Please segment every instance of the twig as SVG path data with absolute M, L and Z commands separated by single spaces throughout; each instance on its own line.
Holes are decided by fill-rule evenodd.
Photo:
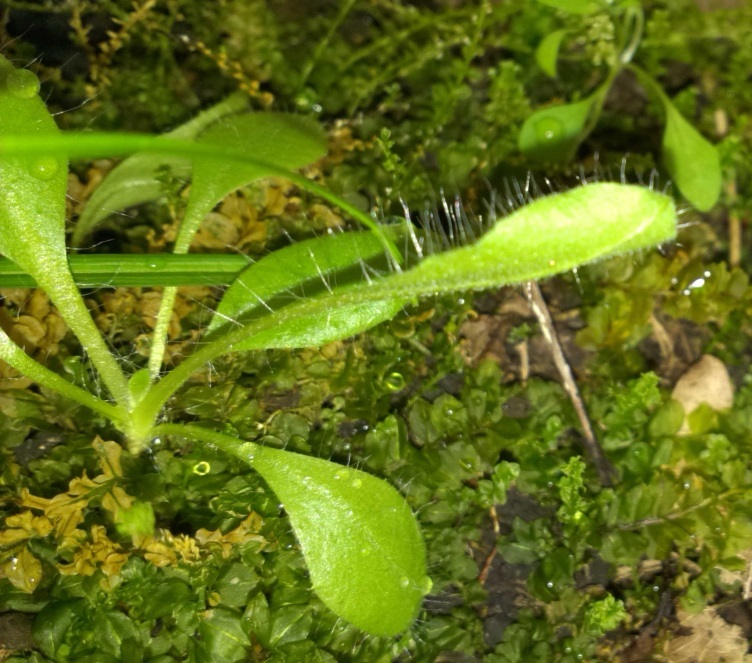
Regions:
M 549 310 L 538 285 L 534 281 L 525 282 L 525 292 L 532 310 L 540 325 L 545 338 L 551 348 L 555 365 L 560 375 L 565 389 L 570 398 L 581 425 L 583 436 L 583 444 L 595 467 L 601 484 L 605 486 L 612 486 L 616 478 L 616 471 L 605 456 L 596 438 L 571 369 L 559 341 Z

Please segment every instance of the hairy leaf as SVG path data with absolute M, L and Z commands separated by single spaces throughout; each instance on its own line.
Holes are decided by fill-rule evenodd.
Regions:
M 307 240 L 276 251 L 246 268 L 229 287 L 221 301 L 208 329 L 209 333 L 219 329 L 254 309 L 273 297 L 299 287 L 312 280 L 320 280 L 337 271 L 382 254 L 385 249 L 381 238 L 370 232 L 352 232 Z

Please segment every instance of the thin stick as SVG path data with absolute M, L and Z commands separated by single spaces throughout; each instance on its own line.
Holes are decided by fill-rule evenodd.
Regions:
M 524 284 L 526 294 L 532 310 L 542 328 L 544 336 L 551 349 L 555 365 L 560 375 L 565 389 L 570 398 L 579 419 L 583 434 L 583 444 L 595 467 L 601 484 L 605 486 L 613 485 L 616 475 L 616 471 L 605 456 L 596 438 L 570 366 L 565 356 L 546 303 L 536 282 L 529 281 Z

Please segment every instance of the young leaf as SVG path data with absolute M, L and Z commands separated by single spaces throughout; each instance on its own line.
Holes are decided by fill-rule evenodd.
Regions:
M 89 234 L 94 226 L 113 213 L 126 208 L 155 200 L 164 195 L 165 185 L 160 179 L 160 174 L 168 171 L 177 179 L 186 180 L 190 177 L 191 169 L 190 160 L 184 157 L 142 153 L 133 155 L 126 159 L 112 170 L 101 185 L 96 188 L 75 226 L 71 242 L 73 246 L 80 246 Z M 241 112 L 248 108 L 248 96 L 243 93 L 236 93 L 165 135 L 170 138 L 193 139 L 215 122 L 227 116 Z
M 561 44 L 568 31 L 566 30 L 557 30 L 549 34 L 541 41 L 536 50 L 535 54 L 536 60 L 541 69 L 552 78 L 556 78 L 557 74 L 557 60 Z
M 301 116 L 275 113 L 254 113 L 232 118 L 213 127 L 203 134 L 197 142 L 231 149 L 239 145 L 252 152 L 255 158 L 292 171 L 316 160 L 325 154 L 324 135 L 320 127 L 313 121 Z M 193 159 L 193 177 L 189 201 L 176 239 L 174 251 L 177 255 L 187 253 L 191 242 L 205 215 L 230 192 L 254 180 L 274 173 L 258 165 L 203 156 Z M 152 351 L 149 361 L 149 372 L 155 379 L 160 371 L 167 332 L 177 291 L 173 286 L 164 289 L 153 336 Z
M 229 287 L 219 305 L 207 331 L 211 332 L 227 325 L 275 296 L 304 285 L 306 281 L 324 279 L 330 274 L 382 254 L 384 247 L 382 240 L 372 232 L 351 232 L 306 240 L 278 250 L 246 268 Z
M 326 151 L 325 137 L 319 125 L 306 117 L 280 113 L 252 113 L 231 118 L 215 125 L 200 136 L 197 142 L 232 149 L 241 146 L 246 149 L 256 158 L 286 169 L 294 170 L 311 163 L 323 156 Z M 193 177 L 188 206 L 176 243 L 175 253 L 185 253 L 193 236 L 204 216 L 230 192 L 255 180 L 271 174 L 257 165 L 226 161 L 209 157 L 195 157 L 193 165 Z
M 590 14 L 602 8 L 602 3 L 595 0 L 538 0 L 539 3 L 545 5 L 570 13 L 577 14 Z
M 666 96 L 662 95 L 666 116 L 666 126 L 663 138 L 663 159 L 667 169 L 681 192 L 694 207 L 701 211 L 706 211 L 712 208 L 719 198 L 722 184 L 722 175 L 718 150 L 711 144 L 688 122 L 684 118 Z
M 369 474 L 321 459 L 250 443 L 241 443 L 232 437 L 194 426 L 164 424 L 154 430 L 169 434 L 182 435 L 212 443 L 248 463 L 261 474 L 283 504 L 302 549 L 316 593 L 330 609 L 345 620 L 373 635 L 393 636 L 407 629 L 416 617 L 424 595 L 430 590 L 431 582 L 426 573 L 426 550 L 416 520 L 403 497 L 387 483 Z
M 601 95 L 600 90 L 584 99 L 574 103 L 548 107 L 536 112 L 526 120 L 520 132 L 518 143 L 519 149 L 529 158 L 541 161 L 566 161 L 570 159 L 584 137 L 586 124 L 599 103 Z

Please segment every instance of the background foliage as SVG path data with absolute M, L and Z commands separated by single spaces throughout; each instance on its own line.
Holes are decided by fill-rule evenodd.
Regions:
M 749 254 L 730 261 L 729 220 L 748 214 L 750 199 L 752 8 L 703 12 L 691 1 L 642 2 L 647 21 L 636 59 L 698 130 L 720 148 L 725 183 L 722 203 L 704 217 L 689 211 L 679 242 L 663 252 L 612 260 L 543 285 L 602 445 L 621 475 L 616 487 L 602 489 L 582 456 L 578 422 L 525 301 L 515 289 L 415 306 L 361 339 L 298 352 L 271 351 L 226 359 L 195 379 L 173 404 L 175 413 L 226 432 L 363 467 L 400 487 L 418 516 L 428 545 L 433 586 L 418 624 L 398 641 L 370 638 L 335 620 L 313 595 L 283 508 L 257 475 L 222 454 L 161 440 L 139 458 L 130 457 L 91 413 L 4 372 L 0 400 L 1 454 L 0 613 L 10 660 L 141 661 L 510 661 L 643 660 L 653 652 L 689 662 L 702 632 L 712 634 L 704 650 L 742 661 L 751 629 L 749 561 L 752 557 L 750 313 Z M 415 209 L 435 208 L 438 188 L 461 193 L 467 208 L 484 215 L 490 184 L 504 199 L 517 193 L 506 177 L 534 174 L 574 186 L 579 172 L 618 173 L 627 151 L 629 179 L 660 165 L 662 110 L 634 77 L 625 72 L 612 86 L 599 121 L 571 161 L 532 165 L 518 152 L 519 129 L 534 110 L 587 96 L 617 51 L 612 15 L 558 12 L 555 2 L 289 2 L 156 0 L 4 2 L 4 52 L 38 72 L 61 128 L 167 131 L 239 88 L 259 107 L 295 111 L 321 120 L 329 132 L 330 154 L 307 172 L 362 208 L 400 214 L 399 195 Z M 283 181 L 269 181 L 231 196 L 208 217 L 191 250 L 243 252 L 253 256 L 345 223 L 334 211 Z M 42 292 L 4 291 L 0 322 L 29 352 L 83 383 L 92 378 Z M 184 203 L 178 182 L 165 171 L 165 203 L 145 206 L 101 225 L 92 241 L 94 251 L 156 252 L 175 237 L 173 220 Z M 143 366 L 158 292 L 120 289 L 88 294 L 97 323 L 128 362 Z M 678 376 L 707 352 L 728 365 L 735 390 L 734 407 L 725 413 L 703 408 L 690 420 L 691 435 L 677 435 L 684 415 L 669 393 Z M 208 287 L 181 290 L 168 348 L 178 362 L 217 296 Z M 69 182 L 72 221 L 111 163 L 77 164 Z M 538 45 L 556 30 L 564 30 L 555 78 L 539 64 Z

